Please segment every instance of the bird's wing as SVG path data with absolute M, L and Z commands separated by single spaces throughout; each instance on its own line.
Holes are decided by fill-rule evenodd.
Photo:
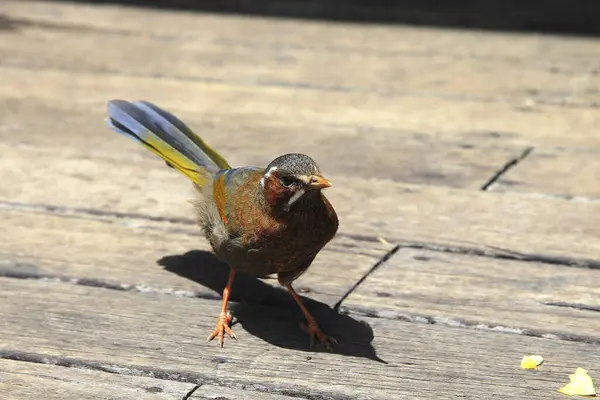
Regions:
M 219 171 L 215 176 L 213 184 L 213 197 L 218 211 L 222 221 L 232 233 L 242 234 L 242 227 L 234 214 L 234 206 L 236 202 L 251 203 L 256 200 L 256 187 L 259 183 L 259 178 L 264 172 L 264 168 L 252 167 L 243 167 Z M 239 216 L 245 218 L 246 216 Z

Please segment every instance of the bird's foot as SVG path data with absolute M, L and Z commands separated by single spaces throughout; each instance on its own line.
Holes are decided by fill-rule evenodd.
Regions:
M 318 341 L 330 351 L 332 351 L 331 344 L 337 344 L 337 340 L 334 338 L 325 334 L 320 328 L 317 323 L 314 319 L 309 319 L 307 324 L 301 323 L 300 328 L 306 332 L 310 335 L 310 347 L 312 348 L 315 341 L 315 336 L 318 340 Z
M 236 336 L 231 329 L 229 325 L 231 324 L 232 318 L 230 313 L 221 312 L 219 316 L 214 330 L 207 338 L 207 342 L 217 337 L 217 342 L 219 347 L 223 347 L 224 332 L 227 332 L 230 337 L 237 340 Z

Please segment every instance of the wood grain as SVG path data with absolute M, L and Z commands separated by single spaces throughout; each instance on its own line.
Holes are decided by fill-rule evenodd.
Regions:
M 484 140 L 471 143 L 440 140 L 428 135 L 407 132 L 401 133 L 392 131 L 360 132 L 353 129 L 320 127 L 270 126 L 268 122 L 259 122 L 253 126 L 239 127 L 240 119 L 226 123 L 227 127 L 210 127 L 203 123 L 187 122 L 234 165 L 268 165 L 276 156 L 290 152 L 303 152 L 316 159 L 324 173 L 365 178 L 379 178 L 399 181 L 479 189 L 503 165 L 523 153 L 526 147 L 517 145 L 504 145 Z M 92 158 L 115 159 L 121 163 L 136 164 L 142 158 L 152 159 L 158 165 L 158 158 L 139 145 L 109 130 L 103 123 L 107 111 L 91 110 L 74 113 L 23 100 L 16 104 L 8 104 L 0 113 L 4 129 L 0 129 L 4 165 L 28 163 L 44 164 L 47 169 L 75 168 L 75 161 Z M 41 148 L 33 160 L 25 145 Z M 49 128 L 48 121 L 55 122 Z M 335 158 L 331 154 L 341 154 Z
M 481 326 L 489 329 L 525 331 L 544 333 L 556 333 L 564 337 L 586 336 L 600 343 L 600 320 L 597 315 L 600 310 L 600 270 L 572 268 L 539 263 L 515 261 L 436 252 L 422 250 L 402 249 L 379 269 L 370 275 L 359 288 L 346 299 L 344 306 L 373 310 L 378 315 L 399 318 L 403 316 L 431 318 L 439 323 L 453 325 Z
M 591 38 L 267 19 L 86 4 L 7 0 L 0 3 L 0 316 L 0 392 L 11 398 L 180 398 L 197 383 L 203 384 L 193 398 L 311 399 L 470 398 L 488 397 L 561 399 L 557 391 L 576 367 L 584 367 L 597 379 L 599 362 L 600 202 L 594 201 L 600 124 L 598 41 Z M 190 183 L 141 147 L 111 132 L 103 123 L 107 99 L 148 99 L 180 116 L 235 165 L 263 165 L 284 152 L 298 151 L 313 155 L 335 186 L 326 192 L 340 215 L 340 233 L 296 284 L 322 328 L 340 342 L 332 354 L 309 346 L 308 336 L 297 327 L 304 318 L 288 294 L 273 281 L 237 276 L 231 304 L 238 341 L 226 340 L 224 350 L 205 340 L 220 310 L 220 295 L 228 271 L 210 255 L 186 201 L 194 196 Z M 342 315 L 329 309 L 392 247 L 379 238 L 408 245 L 369 275 L 342 304 Z M 542 354 L 547 362 L 536 373 L 518 369 L 524 354 Z M 532 149 L 530 153 L 486 191 L 478 190 L 498 171 Z
M 387 180 L 363 179 L 331 175 L 335 187 L 326 192 L 340 216 L 340 234 L 387 238 L 391 241 L 425 242 L 434 244 L 481 248 L 497 247 L 514 252 L 596 260 L 600 250 L 600 202 L 575 202 L 562 199 L 528 197 L 517 194 L 459 190 L 446 188 L 395 183 Z M 53 157 L 47 158 L 35 150 L 18 162 L 0 162 L 5 184 L 0 186 L 0 198 L 6 202 L 39 203 L 58 206 L 86 208 L 108 212 L 127 212 L 162 218 L 194 218 L 186 201 L 193 198 L 193 193 L 187 180 L 163 165 L 156 157 L 138 159 L 135 164 L 118 162 L 113 159 L 87 158 L 72 154 L 72 149 L 54 153 Z M 119 157 L 125 157 L 126 151 Z
M 84 284 L 112 287 L 116 289 L 158 293 L 192 297 L 198 296 L 219 299 L 226 282 L 228 269 L 213 256 L 209 245 L 195 226 L 176 224 L 146 222 L 145 226 L 133 221 L 87 220 L 64 216 L 37 214 L 0 210 L 0 218 L 11 229 L 0 235 L 0 275 L 47 278 L 80 281 Z M 369 243 L 341 237 L 335 239 L 317 257 L 310 269 L 296 281 L 295 286 L 309 297 L 333 306 L 349 288 L 385 254 L 388 248 L 378 243 Z M 286 302 L 293 306 L 293 300 L 275 279 L 262 282 L 239 274 L 232 291 L 233 301 L 248 300 L 255 303 L 269 303 Z M 255 286 L 256 291 L 242 296 L 245 284 Z
M 566 198 L 579 197 L 600 198 L 600 153 L 592 149 L 582 149 L 578 150 L 561 148 L 535 150 L 516 167 L 510 170 L 491 186 L 489 190 L 498 191 L 513 191 L 526 193 L 555 195 Z
M 418 315 L 473 325 L 501 326 L 507 329 L 533 330 L 559 333 L 564 336 L 578 336 L 595 337 L 600 329 L 594 309 L 600 309 L 600 272 L 594 270 L 420 250 L 403 249 L 373 274 L 343 303 L 346 308 L 353 308 L 376 314 L 388 311 Z M 227 269 L 207 253 L 211 250 L 205 240 L 189 225 L 146 222 L 147 226 L 124 226 L 109 220 L 84 220 L 66 216 L 35 214 L 5 210 L 0 212 L 0 217 L 11 230 L 0 242 L 0 274 L 5 276 L 54 279 L 128 291 L 218 299 L 227 279 Z M 353 240 L 342 236 L 337 238 L 319 254 L 314 264 L 295 284 L 306 296 L 331 306 L 384 255 L 386 248 L 380 244 Z M 240 275 L 233 289 L 233 300 L 255 304 L 295 306 L 291 298 L 275 281 L 260 282 Z M 554 306 L 550 304 L 571 304 L 572 308 Z
M 420 27 L 381 25 L 361 25 L 349 23 L 338 23 L 334 24 L 302 20 L 272 18 L 268 19 L 205 13 L 193 13 L 109 5 L 94 7 L 89 5 L 46 1 L 29 1 L 7 0 L 2 3 L 0 10 L 15 21 L 15 29 L 22 29 L 30 25 L 47 26 L 79 33 L 94 31 L 116 36 L 156 37 L 172 45 L 174 41 L 223 43 L 235 46 L 286 48 L 322 49 L 364 56 L 374 54 L 382 56 L 426 57 L 438 54 L 459 58 L 492 59 L 498 61 L 528 62 L 541 67 L 567 66 L 573 69 L 596 68 L 598 44 L 594 38 L 476 31 Z
M 73 71 L 124 74 L 159 78 L 169 76 L 184 80 L 219 81 L 242 85 L 275 86 L 326 91 L 357 92 L 376 92 L 384 98 L 390 95 L 440 97 L 456 101 L 475 100 L 487 102 L 509 102 L 518 107 L 543 103 L 571 106 L 594 106 L 600 86 L 600 78 L 593 70 L 593 63 L 577 63 L 573 60 L 555 60 L 533 48 L 528 51 L 539 56 L 536 61 L 512 57 L 473 57 L 448 54 L 448 48 L 397 51 L 386 54 L 375 51 L 335 51 L 319 42 L 305 42 L 302 46 L 283 43 L 273 45 L 271 37 L 261 37 L 248 41 L 247 30 L 238 28 L 237 36 L 231 33 L 239 25 L 256 25 L 233 18 L 196 14 L 196 37 L 192 40 L 183 36 L 165 46 L 165 39 L 154 35 L 124 34 L 120 31 L 122 24 L 116 22 L 112 32 L 81 28 L 75 35 L 67 22 L 57 19 L 54 25 L 35 23 L 36 17 L 28 16 L 29 23 L 24 22 L 16 29 L 0 33 L 0 59 L 6 65 L 39 69 L 59 68 Z M 429 45 L 429 35 L 417 29 L 389 29 L 397 34 L 387 38 L 386 47 L 399 38 L 413 39 Z M 308 25 L 290 24 L 289 29 L 299 32 L 306 30 Z M 480 45 L 470 45 L 476 51 L 491 44 L 484 39 Z M 336 32 L 322 28 L 325 41 Z M 527 40 L 521 36 L 516 36 L 509 47 Z M 216 20 L 222 22 L 217 32 L 209 30 Z M 144 15 L 148 11 L 138 10 L 137 15 Z M 113 45 L 117 37 L 120 45 Z
M 3 98 L 13 101 L 37 100 L 73 112 L 104 111 L 107 100 L 115 98 L 133 99 L 145 99 L 156 103 L 180 116 L 182 120 L 193 122 L 192 115 L 201 116 L 203 121 L 213 123 L 224 120 L 250 127 L 259 121 L 276 126 L 286 125 L 301 126 L 306 133 L 313 126 L 351 126 L 357 129 L 389 129 L 432 134 L 437 137 L 458 142 L 467 140 L 475 141 L 479 138 L 509 139 L 511 144 L 526 145 L 538 144 L 599 147 L 600 139 L 593 133 L 600 120 L 600 109 L 541 105 L 525 109 L 504 102 L 491 103 L 472 101 L 457 102 L 449 99 L 421 96 L 409 97 L 392 95 L 384 96 L 374 93 L 340 92 L 296 89 L 287 87 L 261 87 L 208 81 L 186 81 L 167 76 L 160 78 L 120 74 L 63 71 L 59 69 L 37 70 L 0 66 L 1 78 L 12 84 L 5 86 Z M 34 70 L 36 77 L 35 83 L 29 78 Z
M 175 399 L 180 399 L 193 388 L 195 384 L 154 378 L 122 375 L 118 374 L 73 367 L 65 367 L 0 359 L 0 389 L 5 400 L 17 400 L 38 398 L 52 400 L 79 399 L 112 400 L 121 400 L 125 398 L 133 398 L 142 400 Z M 211 399 L 215 400 L 227 398 L 248 400 L 252 399 L 263 400 L 288 400 L 293 398 L 287 396 L 235 389 L 220 386 L 208 385 L 201 385 L 189 399 Z
M 377 399 L 410 397 L 425 398 L 434 393 L 441 399 L 467 394 L 477 396 L 481 394 L 518 399 L 540 394 L 549 399 L 561 399 L 556 390 L 568 381 L 567 375 L 577 366 L 586 367 L 594 377 L 598 372 L 593 368 L 599 361 L 597 347 L 592 345 L 498 333 L 471 331 L 467 337 L 462 329 L 369 318 L 360 319 L 369 324 L 375 335 L 372 344 L 386 364 L 337 353 L 298 351 L 290 350 L 305 344 L 305 338 L 289 332 L 295 328 L 294 318 L 275 309 L 256 306 L 252 316 L 262 328 L 251 335 L 246 332 L 252 325 L 249 319 L 241 319 L 241 327 L 237 324 L 238 342 L 229 341 L 224 350 L 203 342 L 202 330 L 212 329 L 214 313 L 218 312 L 218 303 L 209 300 L 127 293 L 51 282 L 0 279 L 0 309 L 7 323 L 0 326 L 3 356 L 29 348 L 49 359 L 60 359 L 63 363 L 107 365 L 124 374 L 168 374 L 202 380 L 208 384 L 250 389 L 260 388 L 269 393 L 307 394 L 313 397 L 335 398 Z M 369 348 L 369 340 L 362 342 L 356 338 L 357 331 L 349 330 L 348 324 L 364 324 L 344 316 L 345 325 L 327 326 L 341 341 L 339 352 Z M 543 354 L 547 363 L 538 374 L 519 370 L 521 355 L 529 353 Z M 279 347 L 262 341 L 274 335 L 279 338 Z M 188 316 L 192 309 L 197 313 L 191 324 Z M 263 325 L 267 318 L 273 322 L 269 325 Z M 25 308 L 30 311 L 26 315 L 21 311 Z
M 391 185 L 383 181 L 363 182 L 362 190 L 348 192 L 339 190 L 335 195 L 333 189 L 330 196 L 345 218 L 343 231 L 381 236 L 389 240 L 414 241 L 469 247 L 499 248 L 511 251 L 533 255 L 542 254 L 559 257 L 567 256 L 596 259 L 600 245 L 600 232 L 597 228 L 600 218 L 600 204 L 591 202 L 573 202 L 561 199 L 531 198 L 511 193 L 490 193 L 411 185 Z M 346 207 L 350 201 L 362 205 L 350 212 Z M 338 179 L 338 187 L 350 188 L 350 182 Z

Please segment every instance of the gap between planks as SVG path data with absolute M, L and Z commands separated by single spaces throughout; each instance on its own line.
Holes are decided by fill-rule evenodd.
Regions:
M 409 250 L 401 254 L 422 254 L 418 257 L 395 257 L 390 260 L 394 265 L 377 270 L 383 263 L 380 256 L 385 252 L 390 253 L 390 247 L 341 237 L 335 240 L 324 251 L 313 267 L 312 272 L 298 281 L 299 289 L 305 284 L 313 294 L 310 300 L 332 305 L 348 295 L 344 295 L 348 288 L 354 291 L 344 306 L 355 305 L 361 311 L 376 313 L 385 305 L 390 314 L 382 313 L 382 318 L 397 319 L 406 315 L 416 321 L 482 329 L 522 332 L 526 331 L 588 342 L 596 340 L 585 336 L 595 336 L 594 328 L 583 320 L 590 315 L 579 315 L 542 305 L 540 301 L 560 301 L 593 305 L 594 281 L 597 271 L 538 263 L 509 262 L 501 258 L 472 257 L 468 254 Z M 223 287 L 218 281 L 219 270 L 226 274 L 223 268 L 213 268 L 195 278 L 182 270 L 166 269 L 157 274 L 149 272 L 150 260 L 164 259 L 164 253 L 187 254 L 198 246 L 206 252 L 209 248 L 196 231 L 186 226 L 170 235 L 156 223 L 157 231 L 144 230 L 133 224 L 126 226 L 109 221 L 86 219 L 72 219 L 52 214 L 3 211 L 5 221 L 16 228 L 2 250 L 6 254 L 5 271 L 6 276 L 67 282 L 81 286 L 137 292 L 150 292 L 154 295 L 170 294 L 216 301 Z M 272 310 L 284 310 L 289 298 L 282 289 L 274 290 L 267 283 L 252 279 L 239 281 L 240 297 L 236 301 L 240 303 L 275 305 Z M 461 289 L 460 294 L 456 289 L 462 285 L 477 293 L 484 302 L 498 301 L 498 310 L 505 314 L 481 313 L 481 303 Z M 441 272 L 441 278 L 455 275 L 441 296 L 432 295 L 432 271 Z M 63 243 L 80 250 L 72 251 L 45 243 L 48 237 L 55 237 L 59 231 L 64 233 Z M 399 286 L 386 291 L 398 294 L 393 303 L 379 295 L 386 282 L 398 282 Z M 507 293 L 524 293 L 517 303 L 498 293 L 503 290 Z M 523 284 L 516 286 L 514 280 L 505 279 L 507 272 L 524 278 Z M 554 325 L 549 312 L 571 318 Z M 532 310 L 544 317 L 533 322 L 523 317 Z M 444 297 L 453 304 L 463 298 L 465 307 L 449 309 Z M 547 293 L 563 293 L 562 296 L 538 296 L 538 288 L 546 288 Z M 521 312 L 515 316 L 505 312 L 516 304 Z M 565 282 L 574 282 L 573 290 L 563 290 Z M 91 255 L 97 248 L 97 243 L 104 243 L 101 251 Z M 411 282 L 417 285 L 404 286 L 407 291 L 398 287 Z M 417 266 L 422 259 L 433 261 Z M 126 250 L 124 256 L 117 255 L 121 249 Z M 135 249 L 134 256 L 125 249 Z M 560 331 L 558 336 L 548 329 Z M 364 279 L 365 273 L 375 276 Z M 30 245 L 38 250 L 29 251 Z M 362 287 L 355 283 L 366 282 Z
M 85 288 L 47 282 L 20 283 L 3 279 L 6 312 L 9 319 L 23 327 L 21 336 L 8 336 L 2 358 L 19 357 L 32 361 L 64 363 L 76 367 L 78 362 L 89 363 L 114 373 L 127 374 L 156 373 L 169 379 L 197 379 L 204 382 L 258 390 L 272 390 L 285 395 L 282 389 L 305 395 L 307 389 L 318 398 L 359 398 L 339 395 L 359 390 L 360 398 L 388 398 L 392 391 L 402 394 L 425 395 L 440 390 L 450 398 L 449 394 L 478 392 L 483 389 L 504 393 L 503 398 L 522 398 L 526 391 L 546 389 L 566 373 L 574 362 L 593 365 L 597 356 L 594 345 L 553 341 L 522 336 L 474 332 L 466 337 L 461 330 L 369 318 L 357 318 L 353 323 L 367 323 L 375 333 L 373 347 L 386 354 L 387 364 L 368 362 L 344 353 L 289 351 L 296 348 L 296 342 L 275 346 L 263 342 L 264 336 L 249 335 L 244 346 L 198 352 L 197 328 L 190 325 L 184 311 L 190 308 L 198 310 L 196 317 L 202 327 L 213 323 L 213 314 L 220 307 L 210 302 L 200 301 L 201 308 L 187 299 L 181 301 L 158 296 L 133 296 L 125 293 L 111 294 L 96 288 Z M 549 374 L 524 376 L 518 365 L 522 351 L 533 351 L 550 356 L 556 364 L 548 364 Z M 32 292 L 26 301 L 33 309 L 46 310 L 25 318 L 20 311 L 22 302 L 15 293 Z M 273 309 L 268 317 L 273 319 L 273 333 L 289 328 L 288 323 L 276 322 L 287 312 Z M 346 328 L 336 323 L 339 335 L 347 337 L 346 344 L 354 348 L 367 346 L 362 340 L 352 342 Z M 81 300 L 71 315 L 63 311 L 73 303 L 73 299 Z M 169 311 L 159 321 L 155 316 L 160 306 Z M 44 337 L 39 337 L 39 326 L 49 328 Z M 175 326 L 180 326 L 176 339 L 169 336 Z M 55 337 L 56 341 L 48 348 L 47 337 Z M 105 330 L 106 335 L 97 337 L 97 329 Z M 43 350 L 45 355 L 23 349 Z M 57 300 L 48 305 L 48 298 Z
M 48 214 L 69 218 L 96 220 L 143 229 L 149 229 L 200 236 L 201 234 L 196 230 L 187 229 L 177 225 L 187 226 L 197 225 L 193 219 L 177 217 L 161 217 L 138 213 L 118 212 L 84 208 L 15 202 L 0 200 L 0 209 L 21 211 L 29 213 Z M 423 249 L 439 252 L 470 255 L 475 256 L 530 262 L 535 262 L 572 267 L 596 269 L 600 269 L 600 260 L 574 257 L 549 255 L 545 254 L 516 252 L 511 250 L 493 246 L 460 246 L 410 240 L 401 238 L 386 238 L 366 235 L 338 232 L 336 236 L 347 237 L 358 241 L 371 242 L 391 241 L 391 246 L 399 245 L 406 248 Z M 170 226 L 150 225 L 140 225 L 136 220 L 151 222 L 168 223 Z
M 149 378 L 167 381 L 194 384 L 194 388 L 186 393 L 182 393 L 181 399 L 194 399 L 199 397 L 190 397 L 193 392 L 205 385 L 240 390 L 249 394 L 254 393 L 258 398 L 260 394 L 269 394 L 285 396 L 285 398 L 294 398 L 310 400 L 344 400 L 348 397 L 330 393 L 321 392 L 311 393 L 289 389 L 288 390 L 266 385 L 246 384 L 224 380 L 190 372 L 164 369 L 154 367 L 113 363 L 109 364 L 87 359 L 81 359 L 70 357 L 55 356 L 7 349 L 0 349 L 0 359 L 69 368 L 102 372 L 122 376 L 127 376 L 143 378 Z M 215 400 L 228 398 L 225 397 L 216 397 Z M 281 397 L 273 397 L 273 400 L 279 399 Z
M 27 263 L 20 264 L 21 257 L 18 251 L 14 254 L 12 264 L 5 264 L 4 275 L 13 278 L 50 280 L 83 286 L 134 292 L 150 292 L 156 294 L 172 294 L 185 297 L 195 297 L 207 300 L 215 300 L 219 298 L 218 294 L 207 290 L 196 292 L 195 286 L 183 285 L 165 289 L 158 286 L 165 286 L 156 279 L 151 279 L 147 282 L 139 279 L 128 280 L 124 279 L 127 275 L 122 275 L 112 283 L 105 281 L 105 275 L 96 273 L 92 276 L 77 268 L 68 270 L 50 269 L 50 273 L 31 273 L 44 270 L 43 264 L 37 265 L 38 261 L 34 256 L 33 263 L 28 267 Z M 532 336 L 542 336 L 546 335 L 567 340 L 594 343 L 597 339 L 585 336 L 585 332 L 578 332 L 572 329 L 565 329 L 566 333 L 550 331 L 542 324 L 528 324 L 521 320 L 516 320 L 509 322 L 502 321 L 496 322 L 492 316 L 481 319 L 481 315 L 465 313 L 453 315 L 448 318 L 449 314 L 442 309 L 431 309 L 424 312 L 413 307 L 408 313 L 406 309 L 397 309 L 381 314 L 382 318 L 409 320 L 433 324 L 464 327 L 484 330 L 505 331 L 511 333 L 522 333 Z M 368 254 L 357 245 L 358 249 L 366 255 L 370 255 L 370 259 L 365 259 L 363 267 L 356 269 L 354 275 L 346 277 L 344 285 L 333 291 L 327 285 L 316 293 L 327 294 L 327 303 L 331 305 L 337 302 L 339 308 L 339 299 L 348 297 L 369 275 L 386 262 L 399 248 L 398 244 L 381 257 L 382 246 L 378 248 L 378 252 Z M 336 252 L 327 251 L 327 255 L 317 267 L 322 267 L 329 262 L 335 262 L 340 257 L 340 253 L 346 253 L 346 246 L 342 243 L 330 248 Z M 114 218 L 109 220 L 95 220 L 100 227 L 106 223 L 121 226 L 121 234 L 128 235 L 127 230 L 134 228 L 142 228 L 139 233 L 140 238 L 144 238 L 143 227 L 135 224 L 120 224 Z M 361 307 L 362 303 L 354 301 L 355 307 L 348 307 L 348 304 L 344 304 L 345 311 L 363 313 L 370 315 L 377 315 L 378 307 Z M 475 257 L 469 262 L 484 266 L 496 259 L 496 264 L 508 257 L 491 257 Z M 199 236 L 198 232 L 187 227 L 177 227 L 170 230 L 176 232 L 180 235 L 173 236 L 173 240 L 178 241 L 177 237 L 192 235 Z M 258 304 L 282 307 L 278 300 L 266 296 L 261 302 L 253 298 L 248 299 L 250 304 Z M 69 218 L 74 216 L 57 215 L 49 213 L 56 221 L 57 226 L 69 226 L 67 221 L 61 222 L 65 217 Z M 581 297 L 577 296 L 573 297 L 566 296 L 562 298 L 544 299 L 545 300 L 559 300 L 575 302 L 587 302 Z M 27 224 L 34 224 L 47 213 L 32 213 Z M 588 273 L 580 269 L 564 272 L 573 277 Z M 161 231 L 154 234 L 164 239 L 165 226 L 157 225 L 152 227 Z M 429 249 L 414 243 L 402 247 L 409 249 Z M 133 260 L 115 258 L 111 263 L 130 262 Z M 378 239 L 373 237 L 358 238 L 367 242 L 374 242 Z M 86 227 L 86 221 L 94 221 L 89 218 L 83 218 L 78 224 Z M 436 248 L 437 254 L 458 254 L 442 250 Z M 523 265 L 517 268 L 521 271 L 531 268 L 536 268 L 535 264 L 530 267 Z M 470 252 L 460 252 L 461 256 L 471 256 Z M 86 260 L 84 264 L 93 263 L 92 259 Z M 374 258 L 375 265 L 368 269 Z M 345 288 L 351 288 L 349 292 L 344 294 Z M 195 240 L 191 240 L 189 245 L 194 245 Z M 135 282 L 132 284 L 125 284 L 121 282 Z M 354 255 L 350 254 L 350 259 L 355 259 Z M 365 247 L 372 246 L 365 243 Z M 355 262 L 351 261 L 347 266 Z M 217 292 L 220 290 L 212 288 Z M 131 242 L 130 247 L 135 243 Z M 316 284 L 317 280 L 311 283 Z M 468 261 L 468 257 L 463 260 Z
M 536 329 L 490 323 L 465 318 L 428 315 L 406 311 L 382 310 L 359 306 L 355 304 L 347 306 L 342 304 L 370 275 L 389 261 L 402 247 L 397 245 L 388 252 L 348 290 L 332 308 L 333 311 L 341 315 L 354 316 L 361 316 L 375 319 L 394 320 L 412 323 L 443 326 L 454 328 L 493 332 L 531 337 L 583 343 L 595 345 L 600 345 L 600 338 L 590 336 L 550 330 Z M 207 295 L 207 293 L 142 287 L 134 284 L 116 284 L 97 279 L 84 278 L 54 274 L 44 274 L 19 271 L 18 268 L 0 267 L 0 277 L 4 278 L 24 280 L 37 280 L 45 282 L 96 288 L 126 292 L 146 294 L 150 293 L 180 297 L 194 298 L 221 302 L 221 297 L 217 295 Z M 576 304 L 560 302 L 542 302 L 543 305 L 572 308 L 579 310 L 600 312 L 600 308 L 583 304 Z M 280 308 L 281 304 L 270 301 L 251 301 L 251 299 L 245 299 L 243 304 L 253 304 L 267 307 Z
M 134 399 L 139 400 L 167 400 L 179 399 L 194 386 L 198 388 L 190 400 L 216 400 L 220 399 L 253 400 L 291 400 L 297 398 L 293 397 L 207 384 L 194 385 L 186 382 L 99 371 L 83 367 L 69 367 L 36 362 L 18 361 L 0 357 L 0 374 L 2 382 L 0 386 L 4 400 L 40 399 L 49 400 L 81 399 L 112 400 Z

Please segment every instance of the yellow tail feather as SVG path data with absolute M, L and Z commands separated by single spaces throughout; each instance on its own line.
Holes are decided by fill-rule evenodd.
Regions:
M 183 123 L 173 115 L 148 102 L 142 101 L 132 103 L 121 100 L 113 100 L 108 103 L 108 124 L 112 129 L 141 143 L 151 151 L 162 158 L 171 166 L 186 176 L 198 186 L 203 186 L 215 174 L 220 170 L 231 168 L 225 159 L 209 146 Z
M 156 141 L 149 140 L 140 142 L 152 152 L 162 158 L 170 166 L 182 173 L 198 186 L 201 187 L 207 183 L 209 178 L 203 170 L 199 169 L 197 165 L 190 161 L 184 156 L 172 147 L 163 143 Z

